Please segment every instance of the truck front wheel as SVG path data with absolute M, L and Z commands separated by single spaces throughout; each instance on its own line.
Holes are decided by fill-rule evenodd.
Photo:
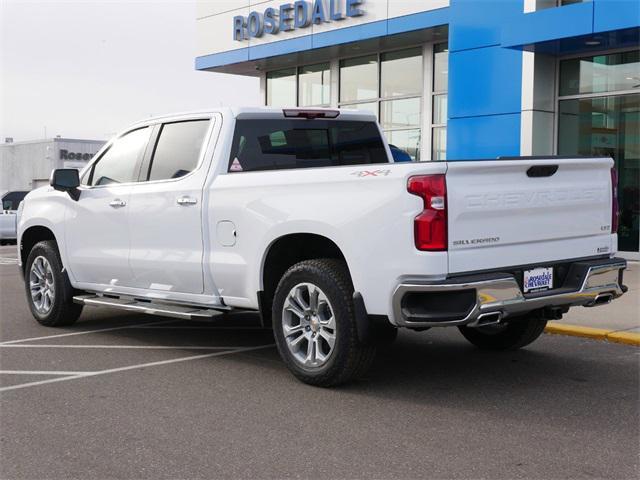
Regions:
M 494 325 L 475 328 L 464 326 L 459 327 L 460 332 L 469 342 L 482 349 L 495 350 L 513 350 L 521 348 L 535 341 L 543 332 L 547 322 L 541 312 L 532 312 L 523 316 L 515 318 L 507 323 L 500 325 Z
M 69 281 L 67 274 L 63 269 L 56 243 L 52 241 L 43 241 L 36 244 L 29 253 L 25 267 L 25 285 L 28 303 L 33 316 L 40 324 L 52 327 L 67 326 L 75 323 L 82 311 L 82 306 L 73 303 L 73 289 Z
M 375 346 L 362 344 L 358 338 L 353 302 L 353 288 L 347 269 L 342 262 L 332 259 L 318 259 L 300 262 L 289 268 L 280 281 L 275 292 L 272 311 L 274 334 L 279 354 L 291 372 L 300 380 L 308 384 L 326 387 L 345 383 L 364 374 L 372 362 L 376 351 Z

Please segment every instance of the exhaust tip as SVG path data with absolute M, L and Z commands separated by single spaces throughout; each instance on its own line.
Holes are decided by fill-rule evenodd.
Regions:
M 480 327 L 490 325 L 494 325 L 500 323 L 502 319 L 502 312 L 496 312 L 484 313 L 478 316 L 477 320 L 473 324 L 474 327 Z
M 606 294 L 601 294 L 597 295 L 594 301 L 594 305 L 604 305 L 610 303 L 613 299 L 613 294 L 609 293 L 604 293 Z
M 608 304 L 615 298 L 613 293 L 607 292 L 609 293 L 605 293 L 599 294 L 589 303 L 584 306 L 588 307 L 591 307 Z

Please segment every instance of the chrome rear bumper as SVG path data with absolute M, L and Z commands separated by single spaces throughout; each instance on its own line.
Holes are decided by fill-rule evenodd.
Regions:
M 621 271 L 626 268 L 626 260 L 617 258 L 598 261 L 578 262 L 572 266 L 571 274 L 573 282 L 565 281 L 565 285 L 554 290 L 524 295 L 514 275 L 506 273 L 483 274 L 459 279 L 452 278 L 439 283 L 422 283 L 415 281 L 398 284 L 393 295 L 393 310 L 395 323 L 400 327 L 418 328 L 423 327 L 464 325 L 477 326 L 499 323 L 503 318 L 543 308 L 563 308 L 575 306 L 585 306 L 589 307 L 607 303 L 623 294 L 627 290 L 622 284 Z M 430 293 L 434 295 L 433 301 L 437 302 L 439 294 L 459 292 L 468 294 L 474 290 L 476 299 L 456 318 L 437 319 L 431 314 L 415 314 L 402 301 L 408 293 Z

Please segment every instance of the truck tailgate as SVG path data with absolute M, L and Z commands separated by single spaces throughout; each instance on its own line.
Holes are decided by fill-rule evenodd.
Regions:
M 450 273 L 484 270 L 508 266 L 525 265 L 608 254 L 616 249 L 616 237 L 611 234 L 612 213 L 611 180 L 612 160 L 604 158 L 546 159 L 522 159 L 512 160 L 449 162 L 446 176 L 447 190 L 449 269 Z

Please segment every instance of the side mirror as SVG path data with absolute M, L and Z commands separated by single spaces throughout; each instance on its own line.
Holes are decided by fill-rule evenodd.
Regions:
M 52 171 L 50 179 L 50 184 L 55 190 L 62 191 L 66 191 L 71 197 L 73 199 L 77 201 L 80 196 L 80 192 L 78 189 L 80 183 L 78 170 L 74 169 L 56 169 Z

